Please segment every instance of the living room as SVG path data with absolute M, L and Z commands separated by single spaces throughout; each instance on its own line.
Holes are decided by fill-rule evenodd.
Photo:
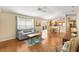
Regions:
M 35 7 L 33 6 L 28 7 L 30 6 L 21 7 L 19 6 L 14 7 L 16 6 L 11 7 L 9 6 L 4 6 L 0 7 L 0 51 L 3 52 L 27 52 L 25 51 L 34 52 L 58 52 L 63 51 L 64 53 L 64 51 L 68 52 L 73 51 L 73 52 L 75 51 L 76 52 L 78 48 L 78 42 L 76 46 L 72 47 L 73 48 L 69 50 L 69 47 L 67 51 L 66 47 L 67 48 L 65 45 L 68 45 L 69 41 L 72 42 L 70 39 L 74 38 L 78 38 L 79 33 L 78 29 L 79 29 L 78 25 L 79 26 L 78 22 L 79 22 L 77 19 L 79 18 L 79 12 L 78 14 L 79 10 L 78 12 L 79 7 L 73 6 L 63 6 L 65 7 L 59 6 L 54 7 L 56 6 L 49 7 L 45 6 L 40 7 L 42 6 Z M 66 48 L 64 49 L 63 47 L 65 46 Z M 56 10 L 61 9 L 58 11 Z

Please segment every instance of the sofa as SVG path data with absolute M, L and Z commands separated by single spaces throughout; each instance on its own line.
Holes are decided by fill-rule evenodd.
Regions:
M 26 35 L 33 33 L 35 33 L 35 29 L 31 28 L 32 29 L 23 29 L 19 30 L 18 28 L 17 33 L 17 39 L 20 40 L 27 39 L 29 37 Z
M 65 42 L 61 51 L 66 52 L 78 52 L 79 50 L 78 51 L 79 47 L 79 37 L 73 37 L 75 38 L 71 38 L 70 41 L 67 41 Z

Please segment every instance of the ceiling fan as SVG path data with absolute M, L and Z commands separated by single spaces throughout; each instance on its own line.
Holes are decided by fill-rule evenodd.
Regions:
M 47 7 L 40 7 L 36 10 L 43 12 L 48 12 L 46 11 Z

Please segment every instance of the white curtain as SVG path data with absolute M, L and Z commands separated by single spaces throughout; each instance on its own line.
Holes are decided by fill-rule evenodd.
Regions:
M 26 18 L 22 17 L 18 17 L 17 20 L 17 26 L 18 24 L 17 28 L 20 29 L 27 29 L 34 28 L 34 19 Z

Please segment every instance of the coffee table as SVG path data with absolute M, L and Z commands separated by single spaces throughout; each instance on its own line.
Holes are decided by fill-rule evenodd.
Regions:
M 41 43 L 41 37 L 40 33 L 33 33 L 26 36 L 28 36 L 29 37 L 27 41 L 28 41 L 29 46 L 32 46 L 38 43 Z

